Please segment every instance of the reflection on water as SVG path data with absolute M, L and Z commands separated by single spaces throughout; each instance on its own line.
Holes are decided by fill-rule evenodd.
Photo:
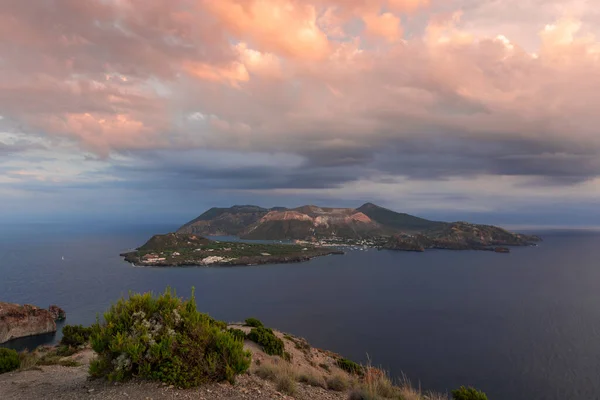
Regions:
M 17 351 L 26 350 L 24 349 L 32 350 L 38 347 L 38 346 L 55 343 L 55 341 L 60 339 L 56 339 L 56 333 L 49 333 L 40 335 L 18 338 L 5 343 L 1 345 L 1 346 L 17 350 Z M 63 328 L 56 326 L 59 330 Z

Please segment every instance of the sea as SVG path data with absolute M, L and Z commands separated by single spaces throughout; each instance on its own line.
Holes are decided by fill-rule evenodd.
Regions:
M 472 385 L 486 392 L 491 400 L 600 400 L 600 233 L 591 231 L 536 230 L 543 240 L 537 247 L 514 248 L 509 255 L 490 252 L 437 250 L 420 253 L 368 250 L 349 250 L 345 255 L 316 258 L 307 263 L 242 267 L 208 267 L 162 268 L 135 267 L 123 261 L 119 253 L 143 244 L 152 234 L 173 231 L 177 226 L 148 224 L 136 226 L 77 226 L 49 224 L 4 225 L 0 229 L 0 301 L 34 304 L 43 308 L 55 303 L 66 310 L 68 324 L 92 324 L 117 299 L 132 292 L 162 292 L 169 286 L 182 296 L 189 296 L 194 287 L 198 308 L 218 319 L 233 322 L 256 316 L 268 326 L 306 338 L 313 346 L 331 350 L 358 362 L 370 362 L 389 371 L 392 377 L 409 379 L 413 385 L 428 390 L 447 392 L 462 385 Z M 61 336 L 57 334 L 17 340 L 4 345 L 18 349 L 56 342 Z

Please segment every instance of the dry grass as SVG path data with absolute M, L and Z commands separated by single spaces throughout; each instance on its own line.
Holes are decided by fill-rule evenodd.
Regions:
M 262 362 L 258 367 L 255 374 L 264 379 L 274 381 L 277 376 L 278 372 L 278 367 L 274 364 L 270 362 Z
M 388 373 L 382 369 L 371 367 L 370 359 L 367 365 L 363 366 L 365 373 L 358 386 L 354 388 L 350 395 L 350 400 L 378 400 L 389 399 L 412 400 L 448 400 L 448 396 L 431 392 L 425 393 L 414 388 L 405 375 L 399 380 L 397 384 L 390 378 Z
M 40 369 L 39 366 L 59 365 L 67 367 L 74 367 L 82 365 L 73 359 L 66 358 L 76 353 L 76 349 L 65 346 L 61 346 L 56 348 L 40 347 L 33 351 L 26 350 L 19 353 L 20 364 L 19 371 L 24 371 L 34 369 Z
M 36 368 L 39 360 L 39 357 L 36 353 L 27 351 L 22 351 L 24 352 L 19 353 L 19 357 L 20 361 L 19 371 L 24 371 Z
M 285 362 L 277 362 L 267 361 L 262 363 L 256 370 L 256 374 L 260 377 L 274 382 L 278 391 L 285 393 L 289 395 L 294 395 L 296 392 L 296 379 L 297 375 L 289 363 Z
M 327 389 L 327 385 L 324 378 L 318 375 L 311 371 L 307 370 L 304 370 L 297 374 L 297 379 L 299 382 L 307 384 L 311 386 Z
M 340 374 L 336 374 L 332 376 L 326 378 L 327 388 L 330 390 L 339 391 L 343 391 L 347 390 L 350 386 L 349 379 L 344 375 Z
M 283 374 L 279 375 L 275 381 L 276 385 L 276 389 L 281 392 L 292 396 L 296 393 L 297 387 L 296 381 L 294 375 L 289 375 Z
M 449 400 L 448 396 L 443 394 L 438 393 L 430 392 L 423 393 L 420 389 L 415 389 L 412 385 L 409 379 L 404 375 L 403 375 L 398 386 L 400 399 L 405 400 Z
M 354 375 L 341 371 L 333 373 L 326 372 L 327 363 L 315 364 L 314 369 L 307 365 L 298 367 L 279 359 L 266 360 L 257 367 L 256 374 L 260 377 L 274 382 L 278 391 L 293 396 L 297 391 L 297 382 L 338 392 L 347 392 L 350 400 L 384 400 L 388 399 L 401 400 L 450 400 L 447 395 L 425 392 L 414 388 L 408 379 L 404 376 L 397 380 L 392 380 L 387 372 L 381 368 L 372 367 L 370 361 L 366 365 L 360 366 L 363 375 Z M 295 342 L 295 341 L 286 336 L 287 341 Z

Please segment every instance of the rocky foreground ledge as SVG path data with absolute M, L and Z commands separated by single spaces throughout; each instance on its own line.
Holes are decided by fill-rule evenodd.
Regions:
M 66 317 L 64 310 L 54 305 L 48 309 L 44 309 L 28 304 L 22 305 L 10 303 L 0 302 L 0 343 L 4 343 L 13 339 L 30 336 L 56 332 L 56 321 L 64 320 Z
M 275 335 L 284 342 L 284 349 L 289 358 L 289 362 L 278 356 L 268 355 L 260 345 L 248 340 L 244 341 L 244 348 L 252 353 L 252 364 L 247 373 L 238 376 L 234 385 L 227 383 L 212 383 L 189 389 L 182 389 L 161 383 L 137 380 L 121 383 L 113 383 L 103 379 L 89 379 L 89 363 L 97 356 L 89 347 L 79 349 L 76 353 L 56 361 L 57 365 L 31 365 L 16 372 L 0 374 L 0 390 L 2 400 L 58 399 L 65 400 L 94 399 L 162 400 L 171 399 L 220 400 L 262 400 L 285 399 L 312 400 L 336 400 L 359 399 L 364 397 L 353 397 L 359 388 L 369 384 L 375 387 L 388 379 L 382 371 L 374 368 L 367 369 L 362 377 L 351 373 L 340 367 L 345 359 L 332 352 L 312 347 L 305 339 L 275 331 Z M 446 394 L 425 393 L 411 387 L 405 381 L 396 393 L 408 400 L 449 400 Z M 237 323 L 228 327 L 249 333 L 251 328 Z M 53 350 L 46 347 L 37 350 L 44 354 Z M 377 396 L 372 399 L 385 400 L 385 396 Z

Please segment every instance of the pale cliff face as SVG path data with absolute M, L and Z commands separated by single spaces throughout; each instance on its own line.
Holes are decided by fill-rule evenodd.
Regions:
M 313 216 L 297 211 L 274 211 L 270 212 L 261 219 L 258 223 L 263 223 L 269 221 L 294 220 L 303 221 L 311 221 L 315 227 L 323 226 L 327 227 L 333 224 L 346 224 L 354 222 L 369 224 L 374 223 L 368 216 L 361 212 L 357 212 L 353 209 L 333 209 L 329 210 L 315 209 L 310 210 L 317 216 Z
M 56 332 L 56 325 L 54 317 L 50 311 L 29 305 L 22 305 L 0 302 L 0 343 L 6 342 L 12 339 L 40 334 Z
M 309 216 L 305 214 L 299 212 L 293 211 L 272 211 L 268 213 L 262 218 L 261 218 L 260 222 L 264 222 L 276 220 L 294 220 L 307 221 L 311 221 L 314 219 Z

